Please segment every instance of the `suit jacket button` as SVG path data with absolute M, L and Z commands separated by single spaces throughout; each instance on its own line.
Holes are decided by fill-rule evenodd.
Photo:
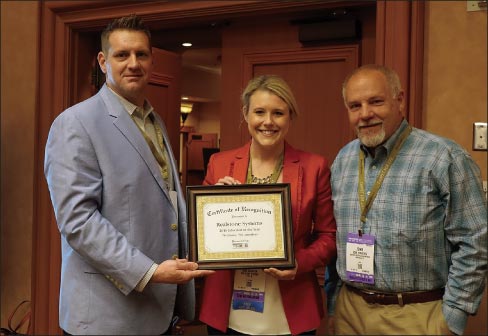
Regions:
M 178 229 L 178 225 L 173 223 L 172 225 L 171 223 L 171 230 L 176 231 Z
M 178 260 L 178 255 L 177 254 L 173 254 L 172 257 L 172 259 L 176 260 L 177 258 Z

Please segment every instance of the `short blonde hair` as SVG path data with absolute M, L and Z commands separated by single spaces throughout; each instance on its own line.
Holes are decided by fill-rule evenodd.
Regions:
M 242 110 L 244 116 L 246 116 L 249 111 L 250 99 L 255 92 L 259 90 L 263 90 L 271 92 L 283 100 L 289 107 L 291 119 L 294 119 L 298 117 L 298 107 L 294 96 L 289 86 L 281 77 L 274 75 L 263 75 L 251 79 L 241 96 Z

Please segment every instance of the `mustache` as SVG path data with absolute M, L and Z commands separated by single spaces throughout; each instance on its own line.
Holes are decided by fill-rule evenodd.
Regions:
M 357 128 L 359 129 L 360 128 L 375 126 L 381 125 L 384 123 L 381 121 L 372 121 L 374 122 L 362 123 L 358 124 Z

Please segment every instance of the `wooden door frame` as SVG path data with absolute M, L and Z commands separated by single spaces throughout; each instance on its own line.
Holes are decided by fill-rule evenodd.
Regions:
M 294 11 L 348 6 L 365 5 L 360 1 L 337 2 L 309 0 L 293 1 L 197 1 L 193 2 L 151 1 L 120 1 L 116 2 L 98 1 L 43 1 L 41 5 L 39 33 L 39 63 L 38 74 L 39 82 L 37 95 L 36 122 L 34 207 L 32 275 L 32 334 L 59 334 L 58 315 L 59 276 L 61 263 L 60 240 L 43 171 L 44 150 L 50 126 L 55 117 L 72 103 L 75 97 L 76 81 L 76 51 L 80 43 L 80 33 L 102 29 L 112 18 L 134 13 L 139 15 L 149 24 L 166 24 L 185 23 L 222 18 L 247 17 L 271 14 L 275 15 L 290 13 Z M 395 1 L 377 1 L 377 18 L 376 33 L 377 39 L 376 62 L 391 66 L 397 70 L 409 94 L 408 102 L 409 106 L 407 118 L 417 127 L 421 127 L 423 44 L 424 2 Z

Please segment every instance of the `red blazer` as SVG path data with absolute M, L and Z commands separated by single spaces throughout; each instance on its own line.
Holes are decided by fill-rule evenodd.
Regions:
M 318 155 L 297 150 L 286 143 L 284 155 L 283 183 L 290 183 L 293 225 L 295 257 L 298 264 L 297 274 L 294 280 L 287 280 L 279 281 L 279 285 L 286 317 L 292 334 L 297 334 L 318 328 L 324 313 L 321 289 L 317 280 L 315 269 L 325 265 L 336 255 L 336 245 L 335 241 L 336 225 L 333 215 L 333 205 L 331 197 L 330 178 L 330 171 L 326 159 Z M 232 295 L 234 270 L 223 270 L 205 278 L 202 294 L 199 320 L 226 333 L 228 324 Z M 246 183 L 250 142 L 243 147 L 214 154 L 210 159 L 204 185 L 214 185 L 220 177 L 231 176 L 243 183 Z

